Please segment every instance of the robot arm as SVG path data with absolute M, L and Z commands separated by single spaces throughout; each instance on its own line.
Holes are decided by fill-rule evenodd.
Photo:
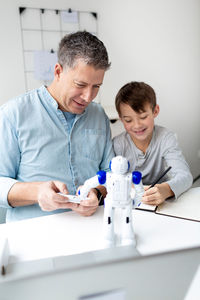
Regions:
M 96 176 L 93 177 L 85 181 L 83 186 L 79 189 L 78 193 L 80 198 L 85 199 L 88 195 L 88 194 L 91 189 L 91 188 L 95 188 L 97 186 L 101 184 L 101 185 L 105 184 L 106 180 L 106 172 L 104 171 L 98 171 Z
M 131 189 L 130 195 L 132 200 L 134 200 L 135 196 L 135 190 L 132 186 Z
M 132 174 L 132 181 L 134 184 L 135 192 L 134 203 L 134 207 L 138 207 L 136 206 L 140 205 L 142 197 L 144 193 L 144 189 L 142 181 L 142 176 L 141 172 L 137 171 L 134 171 Z

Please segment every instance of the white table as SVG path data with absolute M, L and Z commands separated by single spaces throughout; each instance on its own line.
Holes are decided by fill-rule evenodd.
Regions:
M 55 256 L 75 254 L 99 249 L 103 249 L 102 236 L 103 212 L 103 207 L 99 207 L 98 211 L 93 216 L 87 217 L 82 217 L 73 212 L 69 212 L 26 220 L 4 224 L 0 224 L 0 236 L 4 236 L 8 238 L 11 256 L 9 262 L 11 263 Z M 196 222 L 158 215 L 152 212 L 148 212 L 137 210 L 133 210 L 133 222 L 137 243 L 137 249 L 143 255 L 196 246 L 200 246 L 200 222 Z M 200 296 L 200 285 L 198 283 L 200 276 L 200 271 L 199 271 L 185 300 L 196 300 L 198 295 Z M 120 211 L 116 211 L 116 233 L 120 232 L 119 220 L 120 216 Z

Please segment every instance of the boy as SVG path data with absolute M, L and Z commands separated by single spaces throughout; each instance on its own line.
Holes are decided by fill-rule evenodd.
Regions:
M 130 171 L 139 170 L 142 174 L 142 180 L 144 185 L 150 185 L 155 180 L 161 175 L 168 166 L 172 167 L 170 171 L 160 182 L 150 189 L 146 186 L 142 201 L 144 203 L 154 205 L 159 205 L 169 197 L 173 196 L 177 197 L 182 193 L 191 187 L 193 179 L 188 166 L 179 147 L 174 133 L 163 127 L 154 124 L 154 120 L 159 113 L 159 106 L 156 102 L 156 96 L 154 91 L 150 86 L 143 82 L 130 82 L 122 87 L 117 94 L 115 101 L 117 111 L 126 131 L 117 136 L 113 140 L 115 155 L 121 155 L 127 158 L 130 163 Z

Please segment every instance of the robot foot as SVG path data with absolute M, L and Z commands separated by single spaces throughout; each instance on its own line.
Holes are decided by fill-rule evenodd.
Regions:
M 114 246 L 115 245 L 114 240 L 112 240 L 104 239 L 104 247 L 106 248 L 110 248 Z
M 121 244 L 122 246 L 126 246 L 131 245 L 135 247 L 136 246 L 136 242 L 135 239 L 125 238 L 121 240 Z
M 115 236 L 113 224 L 111 221 L 110 223 L 109 223 L 105 225 L 104 224 L 103 232 L 104 246 L 107 248 L 114 246 L 115 242 Z
M 124 245 L 131 245 L 135 246 L 136 244 L 135 235 L 133 229 L 132 223 L 130 218 L 128 217 L 126 217 L 126 223 L 123 224 L 121 236 L 121 244 Z

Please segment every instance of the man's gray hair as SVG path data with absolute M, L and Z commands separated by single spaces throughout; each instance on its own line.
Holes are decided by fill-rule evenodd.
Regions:
M 58 62 L 63 68 L 68 67 L 72 68 L 75 66 L 77 59 L 82 59 L 86 64 L 91 65 L 96 69 L 102 69 L 106 70 L 110 68 L 111 63 L 109 63 L 107 51 L 102 41 L 100 41 L 97 37 L 86 31 L 78 31 L 78 32 L 70 34 L 64 36 L 60 42 L 58 52 Z

